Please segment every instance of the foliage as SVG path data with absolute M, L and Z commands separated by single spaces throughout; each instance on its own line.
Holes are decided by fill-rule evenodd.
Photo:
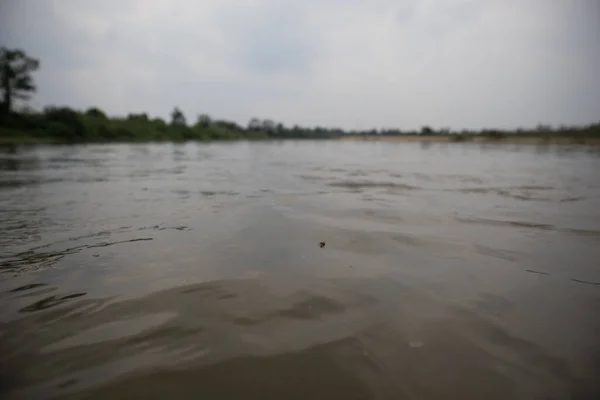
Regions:
M 427 126 L 418 131 L 405 131 L 397 129 L 388 129 L 357 131 L 345 131 L 338 128 L 287 126 L 269 119 L 253 118 L 245 128 L 234 122 L 212 118 L 206 114 L 201 114 L 194 125 L 187 125 L 183 112 L 177 108 L 172 112 L 170 124 L 159 118 L 153 118 L 144 113 L 138 114 L 130 114 L 124 117 L 108 117 L 105 112 L 97 108 L 91 108 L 85 111 L 79 111 L 66 107 L 47 107 L 41 112 L 16 112 L 3 116 L 0 122 L 0 141 L 11 141 L 8 132 L 19 132 L 19 136 L 24 136 L 38 138 L 42 141 L 75 142 L 142 141 L 183 141 L 234 140 L 241 139 L 252 140 L 273 139 L 334 138 L 350 135 L 359 136 L 448 136 L 450 141 L 461 142 L 471 140 L 477 136 L 495 140 L 502 140 L 509 137 L 534 137 L 549 141 L 558 138 L 565 138 L 575 143 L 580 143 L 591 137 L 600 138 L 600 123 L 579 127 L 565 127 L 555 128 L 540 126 L 528 130 L 508 131 L 489 129 L 478 131 L 452 131 L 447 128 L 436 130 Z
M 27 100 L 30 98 L 30 93 L 36 90 L 31 74 L 34 71 L 39 67 L 39 61 L 29 57 L 20 49 L 13 50 L 2 47 L 0 49 L 0 89 L 2 92 L 2 103 L 1 110 L 2 114 L 7 114 L 11 112 L 14 99 Z

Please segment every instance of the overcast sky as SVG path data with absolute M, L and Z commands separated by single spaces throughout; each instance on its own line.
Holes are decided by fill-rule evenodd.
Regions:
M 80 109 L 96 105 L 110 114 L 141 112 L 167 117 L 175 105 L 180 107 L 192 123 L 200 112 L 245 124 L 252 117 L 269 118 L 290 124 L 337 126 L 347 128 L 396 127 L 410 129 L 426 124 L 436 127 L 468 128 L 532 126 L 539 123 L 578 124 L 600 120 L 600 0 L 159 0 L 0 0 L 0 45 L 21 48 L 41 61 L 41 66 L 35 77 L 39 90 L 31 104 L 38 109 L 48 104 L 67 105 Z

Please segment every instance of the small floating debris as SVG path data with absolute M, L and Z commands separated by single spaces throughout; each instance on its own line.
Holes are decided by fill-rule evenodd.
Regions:
M 325 247 L 326 243 L 323 241 L 322 240 L 319 244 L 320 248 L 321 248 Z

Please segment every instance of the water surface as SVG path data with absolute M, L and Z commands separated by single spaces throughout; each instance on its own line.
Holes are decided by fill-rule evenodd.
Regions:
M 2 148 L 0 158 L 0 388 L 7 398 L 61 398 L 438 399 L 588 399 L 600 394 L 595 378 L 600 375 L 600 178 L 600 151 L 590 147 L 475 144 L 294 141 L 253 143 L 104 145 Z

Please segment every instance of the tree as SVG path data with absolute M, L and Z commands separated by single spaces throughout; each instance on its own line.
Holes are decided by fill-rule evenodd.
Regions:
M 423 126 L 421 129 L 420 135 L 423 136 L 431 136 L 435 134 L 434 130 L 430 127 L 426 125 L 427 126 Z
M 49 130 L 52 136 L 71 141 L 76 141 L 84 139 L 86 135 L 86 129 L 80 118 L 80 114 L 78 112 L 67 107 L 46 107 L 44 110 L 44 115 L 46 120 L 49 124 Z
M 171 124 L 174 125 L 186 125 L 186 119 L 182 111 L 177 107 L 175 107 L 171 114 Z
M 29 92 L 34 92 L 36 88 L 31 77 L 31 73 L 39 68 L 39 61 L 29 57 L 21 50 L 11 50 L 1 46 L 0 51 L 0 88 L 3 92 L 2 109 L 2 113 L 10 113 L 12 109 L 13 99 L 29 100 L 30 96 Z
M 275 132 L 276 124 L 273 120 L 268 119 L 264 119 L 262 122 L 261 130 L 269 134 L 273 134 Z
M 86 115 L 90 117 L 98 118 L 99 119 L 106 120 L 108 119 L 106 115 L 103 111 L 98 108 L 94 107 L 91 107 L 93 108 L 89 108 L 86 112 Z
M 250 131 L 259 131 L 261 128 L 261 122 L 258 118 L 254 117 L 249 121 L 247 130 L 248 129 Z
M 211 125 L 212 121 L 210 116 L 206 114 L 200 114 L 198 116 L 196 125 L 200 127 L 205 128 L 209 127 Z

